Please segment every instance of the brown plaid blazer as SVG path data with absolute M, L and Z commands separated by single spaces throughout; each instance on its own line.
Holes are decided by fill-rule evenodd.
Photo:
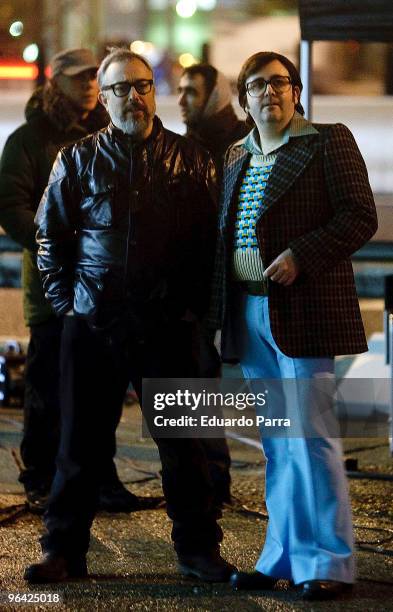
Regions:
M 269 308 L 272 332 L 276 342 L 284 353 L 292 357 L 330 356 L 363 352 L 368 350 L 356 293 L 350 256 L 372 237 L 377 228 L 376 210 L 365 164 L 351 132 L 342 124 L 327 125 L 313 124 L 318 134 L 292 137 L 287 144 L 281 147 L 267 184 L 263 208 L 257 221 L 257 233 L 261 256 L 265 266 L 287 248 L 291 248 L 299 264 L 301 272 L 293 285 L 287 288 L 269 280 Z M 249 163 L 250 155 L 242 146 L 232 146 L 226 154 L 219 220 L 219 232 L 209 325 L 217 329 L 222 328 L 222 352 L 224 361 L 236 359 L 230 340 L 231 301 L 234 285 L 230 279 L 234 224 L 238 193 L 243 175 Z

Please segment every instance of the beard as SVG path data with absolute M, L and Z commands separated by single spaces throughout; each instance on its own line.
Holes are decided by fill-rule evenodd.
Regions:
M 137 119 L 131 116 L 125 117 L 120 119 L 118 127 L 125 133 L 131 136 L 137 137 L 143 135 L 147 128 L 149 124 L 147 115 L 148 114 L 144 113 L 143 117 Z
M 134 104 L 130 103 L 123 111 L 117 122 L 118 126 L 124 133 L 137 138 L 145 133 L 149 125 L 150 118 L 146 108 L 139 104 Z M 136 111 L 139 111 L 143 114 L 136 116 L 132 114 Z

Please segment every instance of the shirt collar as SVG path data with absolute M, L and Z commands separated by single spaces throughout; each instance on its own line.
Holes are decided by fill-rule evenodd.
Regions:
M 288 142 L 290 138 L 303 136 L 314 135 L 319 133 L 314 126 L 296 111 L 295 112 L 287 129 L 283 132 L 282 137 L 274 150 L 276 150 Z M 259 141 L 259 134 L 256 127 L 254 127 L 249 134 L 242 139 L 236 142 L 233 146 L 242 146 L 248 152 L 252 154 L 261 155 L 263 154 Z M 271 153 L 269 150 L 266 154 Z

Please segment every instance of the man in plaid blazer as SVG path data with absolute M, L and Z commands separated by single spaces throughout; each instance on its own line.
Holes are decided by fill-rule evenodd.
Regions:
M 302 84 L 297 70 L 288 59 L 276 53 L 260 52 L 245 61 L 238 80 L 239 100 L 254 128 L 247 137 L 233 145 L 226 154 L 211 320 L 211 326 L 222 331 L 221 352 L 225 361 L 240 361 L 245 377 L 255 379 L 331 380 L 334 375 L 334 355 L 364 352 L 367 348 L 349 256 L 371 238 L 377 227 L 376 212 L 364 162 L 350 131 L 343 125 L 313 125 L 304 119 L 300 99 Z M 253 574 L 239 573 L 232 576 L 235 589 L 272 588 L 278 579 L 286 578 L 301 586 L 303 599 L 325 599 L 337 596 L 354 582 L 353 540 L 350 507 L 339 442 L 326 425 L 326 417 L 334 422 L 332 400 L 324 396 L 318 409 L 313 405 L 311 386 L 300 382 L 291 396 L 284 390 L 286 410 L 297 417 L 297 437 L 262 437 L 264 452 L 267 459 L 266 494 L 269 521 L 264 548 Z M 269 405 L 273 417 L 278 410 L 278 402 Z

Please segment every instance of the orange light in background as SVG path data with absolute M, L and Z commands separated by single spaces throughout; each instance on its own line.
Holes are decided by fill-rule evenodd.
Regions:
M 0 62 L 0 79 L 10 79 L 29 80 L 33 80 L 37 78 L 38 74 L 38 69 L 36 65 L 23 65 L 1 64 Z

